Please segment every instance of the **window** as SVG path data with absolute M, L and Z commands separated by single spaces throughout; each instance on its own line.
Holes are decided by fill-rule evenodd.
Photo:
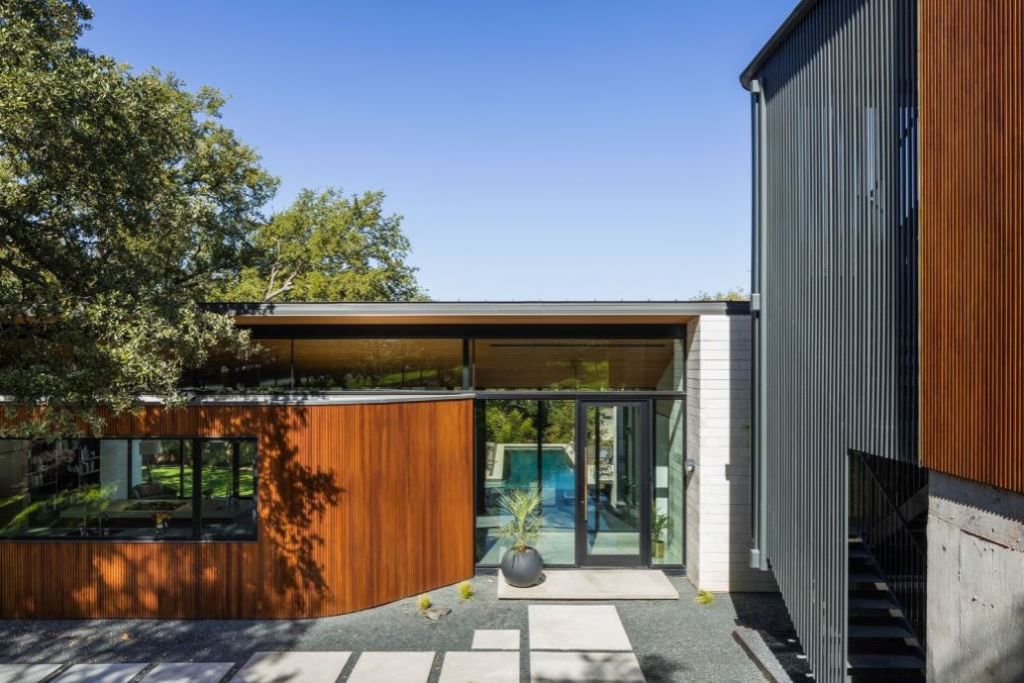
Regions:
M 435 389 L 448 390 L 460 388 L 462 380 L 462 339 L 345 339 L 313 340 L 295 339 L 294 359 L 297 385 L 304 388 L 350 390 L 394 389 Z
M 254 495 L 255 489 L 255 442 L 224 441 L 216 440 L 202 443 L 202 486 L 200 523 L 203 536 L 224 539 L 254 537 L 256 524 Z
M 185 384 L 190 388 L 214 391 L 227 391 L 247 389 L 257 391 L 277 391 L 290 388 L 292 383 L 292 340 L 261 340 L 255 343 L 255 350 L 251 357 L 242 360 L 227 352 L 214 352 L 203 367 L 193 372 Z
M 681 341 L 677 339 L 491 339 L 474 341 L 474 382 L 477 389 L 562 390 L 652 390 L 681 391 L 683 387 L 683 354 Z
M 518 488 L 540 492 L 544 524 L 535 545 L 548 564 L 572 564 L 575 560 L 575 462 L 574 458 L 575 422 L 575 400 L 488 400 L 478 402 L 478 432 L 483 436 L 478 449 L 477 483 L 476 561 L 483 564 L 499 564 L 507 545 L 498 532 L 508 518 L 498 505 L 502 495 Z
M 210 440 L 200 439 L 88 439 L 45 441 L 0 439 L 0 538 L 74 539 L 78 538 L 124 540 L 156 538 L 170 540 L 221 539 L 252 540 L 256 537 L 256 442 L 251 439 Z
M 684 561 L 685 477 L 685 444 L 684 421 L 685 403 L 680 400 L 660 400 L 654 402 L 655 454 L 653 484 L 654 490 L 651 520 L 652 528 L 652 563 L 658 565 L 682 565 Z

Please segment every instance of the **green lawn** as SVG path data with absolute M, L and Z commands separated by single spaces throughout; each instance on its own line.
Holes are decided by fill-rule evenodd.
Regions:
M 185 466 L 183 470 L 175 465 L 145 467 L 153 481 L 166 485 L 178 490 L 183 471 L 185 497 L 190 496 L 192 487 L 192 466 Z M 229 497 L 232 492 L 232 478 L 230 470 L 221 468 L 213 468 L 207 467 L 202 472 L 202 488 L 204 492 L 211 492 L 214 497 Z M 240 495 L 248 496 L 253 494 L 254 479 L 252 470 L 247 468 L 241 470 L 239 474 Z

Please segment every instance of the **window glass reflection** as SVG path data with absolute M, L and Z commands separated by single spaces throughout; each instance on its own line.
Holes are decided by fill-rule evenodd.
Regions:
M 204 537 L 240 539 L 254 539 L 256 532 L 255 501 L 256 444 L 253 440 L 210 441 L 209 458 L 197 474 L 194 469 L 193 439 L 67 439 L 51 441 L 0 439 L 0 538 L 70 539 L 85 538 L 121 540 L 146 539 L 188 540 L 196 538 L 197 524 L 202 523 Z M 197 475 L 200 481 L 203 518 L 198 520 L 193 483 Z
M 456 389 L 462 386 L 462 343 L 460 339 L 332 339 L 328 340 L 295 340 L 295 368 L 297 385 L 305 388 L 343 390 L 403 389 Z
M 681 390 L 683 381 L 683 356 L 681 341 L 676 339 L 479 339 L 474 341 L 474 381 L 476 389 L 567 390 Z

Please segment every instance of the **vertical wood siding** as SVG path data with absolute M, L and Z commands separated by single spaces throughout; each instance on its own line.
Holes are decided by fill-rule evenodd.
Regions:
M 847 607 L 848 459 L 851 448 L 897 460 L 917 461 L 917 318 L 916 5 L 908 0 L 823 0 L 815 4 L 759 70 L 765 151 L 765 224 L 758 226 L 757 245 L 763 245 L 762 311 L 758 339 L 767 357 L 758 375 L 766 391 L 764 420 L 767 530 L 763 547 L 818 681 L 841 682 L 847 679 Z
M 354 405 L 189 407 L 171 410 L 153 407 L 111 421 L 104 436 L 250 436 L 259 439 L 258 498 L 259 526 L 257 542 L 0 542 L 0 618 L 303 618 L 346 613 L 378 605 L 468 578 L 473 574 L 472 401 L 465 400 Z
M 1020 0 L 973 0 L 969 2 L 921 2 L 922 201 L 921 236 L 921 452 L 923 465 L 949 474 L 1024 493 L 1024 196 L 1024 37 L 1024 3 Z

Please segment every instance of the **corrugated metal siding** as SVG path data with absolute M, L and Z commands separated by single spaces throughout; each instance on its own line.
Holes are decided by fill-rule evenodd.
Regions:
M 1024 380 L 1024 162 L 1024 106 L 1020 92 L 1024 78 L 1024 3 L 1020 0 L 980 0 L 976 2 L 921 3 L 922 185 L 921 267 L 922 271 L 922 460 L 929 468 L 1024 494 L 1024 402 L 1020 395 Z
M 895 459 L 916 460 L 916 270 L 917 210 L 916 5 L 905 0 L 822 0 L 799 24 L 759 72 L 766 141 L 766 247 L 762 288 L 767 356 L 761 380 L 767 382 L 765 428 L 767 432 L 767 537 L 763 545 L 818 681 L 845 681 L 847 613 L 847 503 L 848 453 L 853 449 Z

